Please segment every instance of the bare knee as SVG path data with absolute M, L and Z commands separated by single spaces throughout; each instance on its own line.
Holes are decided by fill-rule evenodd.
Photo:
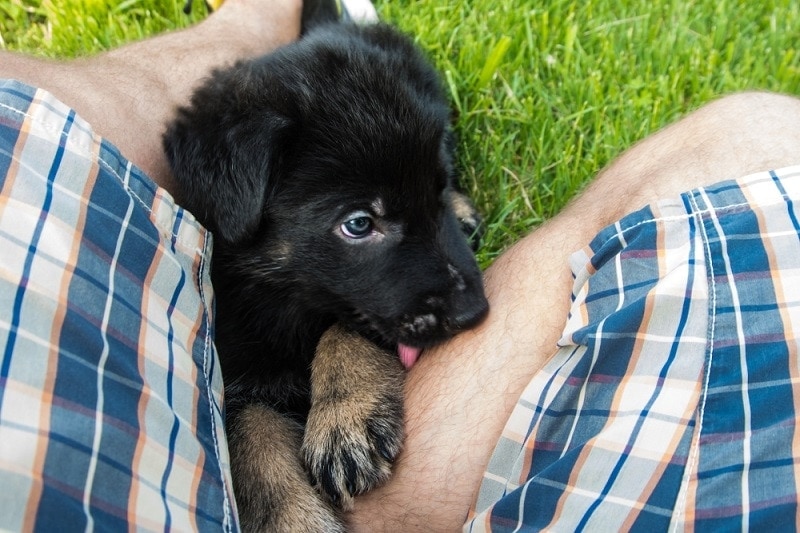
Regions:
M 800 99 L 788 95 L 762 91 L 745 91 L 724 96 L 704 107 L 711 112 L 734 117 L 743 117 L 752 116 L 759 113 L 771 115 L 784 114 L 788 111 L 792 113 L 800 112 Z
M 800 142 L 800 100 L 789 96 L 763 92 L 744 92 L 725 96 L 708 104 L 629 149 L 604 171 L 592 187 L 600 198 L 617 198 L 615 208 L 606 214 L 615 219 L 650 202 L 698 187 L 764 170 L 780 168 L 800 163 L 797 147 Z
M 785 139 L 797 139 L 800 134 L 800 100 L 792 96 L 774 93 L 752 91 L 732 94 L 721 98 L 707 105 L 696 112 L 695 117 L 698 122 L 696 126 L 705 127 L 703 133 L 712 134 L 724 141 L 736 141 L 738 137 L 749 140 L 757 145 L 762 144 L 770 145 L 774 142 L 780 142 Z
M 779 168 L 800 163 L 797 147 L 800 142 L 800 99 L 782 94 L 762 92 L 744 92 L 727 96 L 709 104 L 696 113 L 695 136 L 699 137 L 707 148 L 705 153 L 708 163 L 719 167 L 717 179 L 734 178 L 759 171 Z

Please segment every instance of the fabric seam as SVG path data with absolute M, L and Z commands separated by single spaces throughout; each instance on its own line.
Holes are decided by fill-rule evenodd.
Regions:
M 679 221 L 697 217 L 702 217 L 702 215 L 715 213 L 724 215 L 726 212 L 746 207 L 751 210 L 752 206 L 746 202 L 727 205 L 722 207 L 715 207 L 705 208 L 701 210 L 694 200 L 694 191 L 700 189 L 696 189 L 685 194 L 690 197 L 693 207 L 693 212 L 681 215 L 674 215 L 659 217 L 654 217 L 644 220 L 642 220 L 631 226 L 618 230 L 602 242 L 601 247 L 614 240 L 619 240 L 626 233 L 643 225 L 660 222 L 664 222 Z M 779 200 L 763 205 L 767 207 L 781 204 L 791 199 L 784 193 Z M 694 211 L 695 207 L 698 210 Z
M 210 311 L 204 288 L 204 278 L 210 240 L 206 234 L 203 245 L 197 277 L 198 290 L 203 309 L 203 319 L 205 328 L 203 358 L 203 373 L 205 380 L 206 393 L 208 397 L 209 410 L 211 426 L 211 432 L 216 460 L 220 471 L 220 479 L 222 484 L 224 516 L 227 531 L 232 531 L 231 506 L 228 493 L 229 487 L 225 477 L 223 463 L 221 459 L 220 445 L 217 436 L 217 431 L 214 407 L 215 402 L 211 384 L 211 379 L 209 365 L 209 359 L 213 354 L 211 339 Z
M 73 145 L 79 147 L 85 152 L 80 154 L 88 160 L 103 166 L 108 171 L 119 181 L 125 191 L 133 198 L 151 215 L 151 219 L 155 219 L 155 214 L 151 207 L 134 192 L 116 170 L 99 155 L 95 155 L 87 146 Z M 47 130 L 57 134 L 67 140 L 69 136 L 62 130 L 53 127 L 48 123 L 39 119 L 32 115 L 16 108 L 0 102 L 0 107 L 8 110 L 29 120 L 38 124 Z M 182 242 L 178 234 L 170 229 L 162 228 L 160 224 L 153 220 L 155 226 L 166 233 L 170 234 L 173 239 L 178 243 Z M 97 134 L 90 126 L 93 139 L 100 144 L 102 144 L 103 137 Z M 153 182 L 149 176 L 136 166 L 142 176 L 150 180 L 157 189 L 164 189 Z M 19 158 L 14 156 L 14 154 L 8 154 L 10 158 L 19 162 L 23 162 Z M 171 203 L 181 209 L 185 209 L 177 204 L 173 200 Z M 191 244 L 184 244 L 183 247 L 192 248 Z M 201 253 L 195 247 L 194 252 Z M 120 152 L 120 156 L 128 160 Z
M 702 387 L 700 394 L 698 409 L 698 421 L 696 431 L 698 443 L 702 432 L 713 354 L 716 317 L 716 286 L 713 272 L 713 262 L 710 242 L 703 219 L 703 214 L 724 211 L 724 209 L 706 209 L 700 210 L 696 200 L 695 193 L 686 194 L 693 209 L 693 216 L 697 223 L 703 242 L 704 251 L 706 256 L 706 278 L 709 292 L 707 338 L 707 354 L 705 358 L 705 368 Z M 682 517 L 685 526 L 685 515 L 688 498 L 689 485 L 699 453 L 699 445 L 693 445 L 688 460 L 682 483 L 680 500 L 677 504 L 672 518 L 672 530 L 677 532 L 679 522 L 678 517 Z M 748 204 L 736 204 L 739 206 Z M 696 441 L 693 436 L 692 441 Z

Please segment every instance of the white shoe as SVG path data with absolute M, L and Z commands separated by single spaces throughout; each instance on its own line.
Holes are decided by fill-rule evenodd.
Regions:
M 378 15 L 373 4 L 368 0 L 336 0 L 339 5 L 342 20 L 348 20 L 360 24 L 371 24 L 379 21 Z

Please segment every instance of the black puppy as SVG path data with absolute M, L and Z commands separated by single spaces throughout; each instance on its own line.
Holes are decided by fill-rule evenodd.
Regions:
M 337 507 L 347 508 L 351 497 L 384 481 L 402 442 L 402 363 L 409 368 L 421 350 L 478 323 L 488 311 L 481 275 L 463 230 L 474 231 L 477 217 L 469 201 L 456 190 L 448 107 L 437 74 L 410 41 L 386 25 L 358 26 L 340 23 L 317 27 L 297 42 L 264 57 L 215 72 L 168 129 L 163 142 L 181 191 L 180 200 L 215 235 L 212 275 L 216 296 L 216 341 L 226 385 L 227 420 L 236 498 L 245 529 L 332 531 L 340 527 Z M 329 498 L 321 498 L 308 481 L 309 476 Z

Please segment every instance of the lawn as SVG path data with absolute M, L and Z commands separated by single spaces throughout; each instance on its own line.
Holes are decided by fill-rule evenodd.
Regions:
M 413 34 L 441 70 L 453 104 L 464 183 L 486 217 L 487 235 L 479 258 L 485 267 L 512 242 L 560 210 L 605 164 L 634 142 L 719 95 L 746 89 L 763 89 L 800 94 L 800 4 L 794 0 L 748 2 L 724 0 L 556 0 L 549 2 L 497 0 L 381 0 L 377 5 L 382 18 Z M 191 17 L 182 14 L 182 0 L 126 0 L 114 3 L 97 0 L 0 0 L 0 47 L 58 57 L 84 55 L 157 32 L 187 25 L 205 15 L 199 0 Z

